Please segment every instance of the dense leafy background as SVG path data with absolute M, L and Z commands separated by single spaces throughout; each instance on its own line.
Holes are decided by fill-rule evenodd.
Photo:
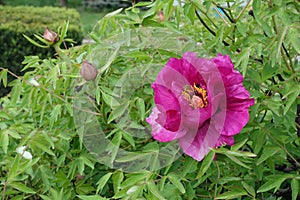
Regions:
M 104 17 L 91 32 L 90 36 L 94 43 L 63 50 L 57 49 L 59 56 L 55 59 L 41 59 L 36 56 L 27 56 L 22 64 L 33 70 L 9 84 L 14 87 L 9 96 L 1 99 L 0 171 L 2 199 L 181 199 L 297 199 L 299 192 L 299 171 L 300 153 L 299 128 L 297 112 L 300 88 L 299 83 L 299 2 L 288 0 L 264 1 L 254 0 L 247 3 L 206 0 L 202 3 L 196 0 L 187 1 L 184 5 L 174 7 L 172 0 L 164 0 L 151 3 L 139 3 L 134 8 L 119 10 Z M 247 126 L 235 137 L 236 143 L 233 147 L 224 147 L 214 150 L 217 154 L 216 160 L 212 151 L 202 162 L 197 162 L 187 156 L 182 156 L 170 165 L 160 169 L 156 163 L 150 162 L 147 169 L 128 173 L 104 165 L 102 160 L 94 155 L 83 145 L 85 130 L 91 130 L 88 123 L 78 122 L 78 115 L 83 114 L 84 119 L 96 118 L 101 126 L 101 130 L 113 144 L 108 151 L 113 155 L 119 149 L 124 148 L 142 155 L 146 152 L 156 152 L 162 145 L 150 139 L 144 140 L 132 137 L 127 129 L 127 118 L 122 117 L 126 111 L 130 122 L 134 122 L 135 127 L 146 127 L 145 119 L 153 105 L 150 83 L 170 57 L 180 57 L 184 51 L 195 50 L 200 56 L 213 57 L 219 52 L 230 55 L 236 67 L 245 77 L 244 85 L 255 99 L 256 103 L 250 110 L 251 117 Z M 78 73 L 83 58 L 95 63 L 101 73 L 95 82 L 85 83 Z M 135 87 L 142 78 L 150 81 L 133 88 L 130 98 L 122 99 L 116 92 L 117 85 L 130 83 Z M 16 153 L 16 147 L 25 146 L 32 155 L 32 159 L 25 159 L 23 155 Z M 0 77 L 6 86 L 6 76 L 10 71 L 2 69 Z M 84 106 L 85 99 L 89 100 L 94 109 Z M 116 162 L 117 156 L 110 156 L 111 163 Z M 158 17 L 158 11 L 163 11 L 164 19 Z M 31 85 L 33 77 L 40 86 Z M 139 5 L 148 6 L 147 10 L 140 10 Z M 133 70 L 141 73 L 130 74 Z M 64 27 L 60 33 L 64 35 Z

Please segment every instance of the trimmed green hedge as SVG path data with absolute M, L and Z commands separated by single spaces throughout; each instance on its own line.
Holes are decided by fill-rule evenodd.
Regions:
M 42 36 L 46 26 L 55 31 L 66 21 L 69 20 L 68 38 L 72 38 L 76 42 L 75 45 L 80 44 L 83 38 L 83 32 L 80 26 L 80 15 L 75 9 L 71 9 L 55 7 L 43 7 L 21 6 L 14 7 L 6 6 L 0 6 L 0 52 L 1 56 L 0 63 L 0 67 L 7 68 L 14 73 L 18 75 L 22 75 L 21 69 L 23 67 L 21 63 L 24 59 L 24 56 L 31 55 L 37 55 L 43 58 L 45 58 L 53 56 L 53 49 L 43 49 L 32 45 L 29 41 L 24 38 L 23 34 L 33 38 L 33 34 L 40 33 Z M 0 98 L 9 92 L 9 88 L 3 88 L 3 85 L 0 85 Z M 9 77 L 10 82 L 14 77 Z

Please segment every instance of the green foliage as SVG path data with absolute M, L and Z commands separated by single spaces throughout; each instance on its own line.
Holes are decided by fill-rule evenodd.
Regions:
M 248 5 L 241 6 L 239 0 L 229 4 L 222 0 L 186 1 L 185 5 L 174 7 L 171 0 L 151 2 L 147 11 L 141 11 L 138 4 L 133 8 L 125 10 L 118 10 L 103 17 L 90 34 L 93 44 L 82 45 L 65 50 L 55 47 L 59 57 L 45 59 L 38 56 L 26 56 L 24 61 L 25 67 L 33 69 L 9 84 L 14 88 L 8 96 L 1 99 L 0 126 L 0 180 L 0 189 L 3 199 L 30 199 L 34 198 L 49 199 L 290 199 L 297 200 L 299 193 L 299 168 L 300 156 L 299 125 L 294 121 L 299 119 L 299 77 L 300 77 L 298 36 L 299 28 L 299 4 L 295 1 L 263 1 L 255 0 Z M 150 87 L 158 72 L 170 57 L 180 57 L 185 51 L 195 51 L 201 56 L 210 57 L 215 56 L 217 52 L 230 55 L 237 69 L 245 76 L 244 85 L 255 99 L 255 105 L 251 107 L 249 124 L 235 137 L 235 145 L 213 149 L 200 163 L 185 155 L 178 156 L 175 148 L 170 150 L 174 153 L 174 157 L 163 157 L 161 149 L 170 147 L 172 144 L 159 143 L 143 136 L 148 126 L 144 117 L 149 116 L 153 103 L 153 93 Z M 84 58 L 93 63 L 100 71 L 95 81 L 85 82 L 78 73 Z M 2 83 L 6 85 L 7 75 L 12 71 L 1 69 L 0 78 Z M 160 10 L 164 12 L 164 20 L 159 19 L 157 14 Z M 224 7 L 224 12 L 216 10 L 217 6 Z M 162 156 L 165 162 L 159 162 Z M 61 29 L 66 30 L 67 24 Z
M 0 50 L 2 57 L 0 61 L 0 67 L 9 69 L 9 70 L 18 75 L 22 75 L 21 69 L 23 67 L 21 63 L 26 55 L 37 55 L 42 58 L 47 58 L 53 56 L 54 51 L 47 49 L 42 49 L 36 46 L 30 44 L 28 40 L 23 35 L 31 36 L 34 34 L 43 34 L 45 29 L 47 26 L 51 29 L 55 30 L 59 27 L 66 21 L 70 21 L 70 24 L 68 32 L 68 37 L 73 39 L 77 44 L 81 44 L 83 36 L 82 30 L 80 26 L 80 21 L 79 14 L 76 10 L 72 9 L 49 7 L 42 7 L 42 8 L 22 6 L 15 7 L 5 6 L 0 6 L 0 43 L 1 41 Z M 1 84 L 0 96 L 3 96 L 8 93 L 9 89 L 7 88 L 2 88 Z M 8 81 L 12 81 L 16 77 L 9 76 Z M 67 41 L 66 46 L 72 46 Z

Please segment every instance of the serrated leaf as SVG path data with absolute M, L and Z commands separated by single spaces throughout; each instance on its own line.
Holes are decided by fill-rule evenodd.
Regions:
M 184 194 L 186 191 L 183 185 L 180 181 L 180 177 L 174 174 L 168 174 L 167 176 L 172 183 L 172 184 L 176 186 L 176 187 L 180 192 Z
M 19 191 L 26 193 L 33 194 L 37 193 L 32 189 L 21 183 L 17 182 L 12 182 L 14 183 L 10 183 L 10 186 L 18 190 Z
M 210 166 L 212 162 L 215 155 L 215 152 L 211 151 L 206 155 L 206 156 L 202 162 L 200 169 L 197 175 L 196 179 L 198 179 L 204 175 L 207 170 Z
M 96 194 L 99 194 L 100 191 L 100 194 L 107 182 L 110 178 L 112 174 L 111 172 L 109 173 L 108 173 L 101 177 L 97 183 L 95 184 L 99 186 L 97 186 Z

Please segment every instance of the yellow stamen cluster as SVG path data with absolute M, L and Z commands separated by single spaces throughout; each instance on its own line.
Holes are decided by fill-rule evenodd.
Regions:
M 207 91 L 203 88 L 194 83 L 194 85 L 193 86 L 189 85 L 184 86 L 184 88 L 182 92 L 183 97 L 188 101 L 190 106 L 194 109 L 201 108 L 205 108 L 208 104 L 208 100 Z

